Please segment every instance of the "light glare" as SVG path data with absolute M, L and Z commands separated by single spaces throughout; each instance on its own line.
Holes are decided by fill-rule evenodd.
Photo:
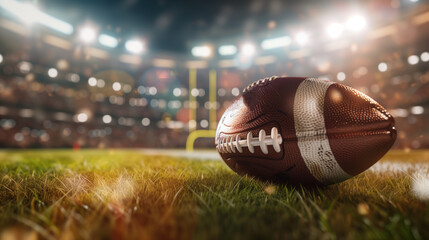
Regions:
M 58 72 L 57 69 L 53 68 L 50 68 L 48 71 L 48 76 L 52 78 L 56 78 L 58 76 Z
M 328 36 L 332 38 L 337 38 L 341 35 L 344 30 L 344 26 L 341 24 L 337 23 L 333 23 L 328 26 L 327 31 Z
M 193 97 L 197 97 L 199 94 L 199 90 L 195 88 L 191 90 L 191 94 Z
M 306 45 L 308 43 L 309 39 L 309 34 L 306 32 L 302 32 L 304 31 L 300 32 L 295 36 L 295 38 L 296 42 L 300 45 L 303 46 L 301 45 Z
M 244 56 L 253 56 L 255 53 L 256 52 L 255 47 L 254 45 L 250 43 L 247 43 L 242 45 L 241 51 Z
M 149 87 L 147 90 L 148 94 L 151 95 L 156 95 L 157 93 L 157 88 L 155 87 Z
M 181 94 L 181 89 L 179 88 L 174 88 L 173 93 L 174 96 L 179 97 Z
M 113 90 L 116 91 L 120 91 L 122 86 L 121 85 L 119 82 L 114 82 L 112 86 Z
M 220 46 L 218 50 L 219 54 L 223 56 L 228 56 L 233 55 L 237 53 L 237 47 L 233 45 L 222 45 L 224 46 Z
M 349 19 L 346 24 L 347 28 L 352 31 L 357 32 L 363 30 L 366 26 L 366 20 L 363 16 L 357 15 L 350 18 Z
M 109 35 L 103 34 L 101 34 L 98 39 L 100 44 L 101 44 L 107 47 L 113 48 L 117 47 L 118 43 L 118 40 L 114 37 Z
M 414 65 L 418 63 L 419 61 L 419 57 L 416 55 L 412 55 L 408 57 L 408 62 L 410 65 Z
M 129 52 L 137 54 L 141 53 L 143 50 L 143 43 L 141 41 L 137 40 L 129 40 L 125 43 L 125 47 Z
M 34 6 L 30 4 L 17 2 L 12 0 L 0 0 L 0 7 L 8 11 L 16 16 L 23 21 L 27 23 L 38 23 L 45 26 L 62 33 L 69 35 L 73 33 L 73 26 L 70 24 L 40 11 Z
M 238 96 L 240 94 L 240 90 L 237 88 L 233 88 L 231 91 L 232 95 L 234 96 Z
M 87 43 L 93 42 L 95 38 L 96 35 L 95 30 L 89 27 L 86 27 L 82 28 L 79 35 L 81 40 Z
M 203 128 L 207 128 L 209 124 L 209 122 L 208 121 L 204 119 L 205 120 L 201 120 L 200 122 L 200 126 Z
M 340 81 L 344 81 L 346 78 L 346 74 L 343 72 L 338 72 L 337 77 L 338 80 Z
M 149 126 L 150 124 L 150 119 L 148 118 L 143 118 L 141 122 L 143 126 Z
M 112 117 L 109 115 L 105 115 L 102 117 L 102 121 L 106 124 L 108 124 L 112 122 Z
M 85 113 L 80 113 L 77 115 L 77 119 L 79 123 L 80 122 L 82 123 L 87 121 L 88 119 L 88 115 Z
M 263 49 L 271 49 L 283 47 L 290 45 L 291 41 L 291 38 L 288 36 L 283 36 L 285 37 L 281 37 L 269 39 L 264 40 L 261 45 Z
M 98 79 L 96 82 L 97 87 L 102 88 L 105 86 L 105 81 L 102 79 Z
M 88 80 L 88 84 L 93 87 L 97 85 L 97 79 L 93 77 L 90 77 Z
M 128 84 L 124 84 L 123 89 L 124 92 L 126 93 L 130 93 L 132 90 L 132 86 Z
M 210 47 L 206 46 L 195 46 L 197 47 L 193 47 L 191 51 L 192 55 L 196 57 L 207 57 L 211 56 L 211 51 Z
M 424 113 L 424 108 L 421 106 L 415 106 L 411 107 L 411 113 L 415 115 L 420 115 Z
M 386 72 L 388 68 L 387 64 L 385 62 L 381 62 L 380 64 L 379 62 L 378 69 L 380 72 Z
M 422 62 L 428 62 L 429 60 L 429 52 L 423 52 L 420 57 Z

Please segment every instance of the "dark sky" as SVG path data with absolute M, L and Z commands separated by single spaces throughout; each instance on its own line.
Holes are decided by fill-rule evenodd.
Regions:
M 89 22 L 96 24 L 102 32 L 109 33 L 124 39 L 137 36 L 142 36 L 147 40 L 150 50 L 182 53 L 188 51 L 191 44 L 197 40 L 206 41 L 216 41 L 220 39 L 237 38 L 242 38 L 263 32 L 281 30 L 290 22 L 304 21 L 315 16 L 325 8 L 339 7 L 352 1 L 322 1 L 298 0 L 294 1 L 268 0 L 235 0 L 222 0 L 218 1 L 200 0 L 177 1 L 171 0 L 126 0 L 122 1 L 106 0 L 40 0 L 39 3 L 48 13 L 70 22 L 76 27 Z M 276 23 L 274 28 L 267 29 L 271 20 Z

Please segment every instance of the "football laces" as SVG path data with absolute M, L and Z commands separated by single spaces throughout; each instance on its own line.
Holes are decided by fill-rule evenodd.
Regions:
M 234 135 L 221 138 L 217 146 L 220 153 L 237 153 L 235 152 L 243 153 L 243 148 L 247 147 L 251 153 L 255 153 L 255 147 L 260 147 L 262 152 L 265 154 L 269 154 L 268 146 L 273 146 L 275 152 L 281 152 L 281 146 L 283 139 L 277 128 L 273 127 L 270 135 L 266 135 L 265 130 L 261 129 L 259 132 L 258 137 L 253 137 L 252 132 L 248 132 L 246 139 L 241 139 L 239 134 Z

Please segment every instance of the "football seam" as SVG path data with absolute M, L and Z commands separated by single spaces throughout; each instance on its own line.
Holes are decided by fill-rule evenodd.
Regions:
M 262 86 L 266 85 L 272 81 L 278 78 L 278 76 L 271 76 L 266 78 L 260 79 L 247 86 L 247 87 L 242 90 L 243 94 L 248 92 L 252 90 L 256 87 L 258 86 Z

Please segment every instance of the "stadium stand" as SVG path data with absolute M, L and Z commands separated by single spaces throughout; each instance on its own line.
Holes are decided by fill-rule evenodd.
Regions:
M 340 82 L 360 90 L 387 107 L 397 120 L 398 140 L 394 147 L 416 149 L 429 147 L 429 47 L 429 9 L 423 5 L 418 8 L 403 9 L 389 25 L 384 25 L 383 19 L 377 20 L 371 30 L 361 36 L 319 42 L 314 46 L 303 48 L 294 45 L 284 50 L 267 50 L 253 56 L 234 56 L 230 58 L 217 55 L 210 58 L 198 58 L 183 54 L 148 54 L 143 57 L 74 42 L 71 37 L 57 36 L 50 31 L 41 27 L 31 31 L 23 27 L 6 16 L 0 18 L 0 146 L 8 148 L 70 147 L 119 148 L 125 147 L 146 148 L 184 148 L 189 131 L 189 126 L 195 125 L 197 129 L 209 129 L 209 109 L 216 108 L 218 119 L 225 109 L 240 93 L 243 88 L 255 80 L 271 75 L 318 77 Z M 217 73 L 217 103 L 209 102 L 209 72 L 213 68 Z M 189 123 L 189 93 L 197 98 L 197 121 Z M 189 69 L 197 69 L 197 88 L 189 89 Z M 201 139 L 196 142 L 196 148 L 214 148 L 214 139 Z

